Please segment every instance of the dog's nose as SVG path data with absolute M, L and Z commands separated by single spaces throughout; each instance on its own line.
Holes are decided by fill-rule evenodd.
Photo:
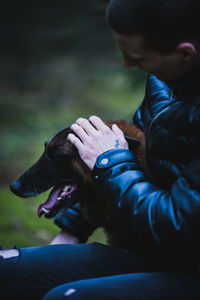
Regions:
M 19 194 L 21 185 L 19 181 L 14 181 L 16 182 L 13 182 L 10 186 L 11 191 L 15 194 L 18 195 Z

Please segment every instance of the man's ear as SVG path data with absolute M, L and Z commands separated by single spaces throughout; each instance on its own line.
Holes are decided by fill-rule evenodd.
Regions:
M 189 62 L 196 60 L 197 56 L 197 50 L 195 46 L 191 41 L 191 43 L 189 42 L 184 42 L 180 43 L 177 47 L 177 49 L 181 55 L 183 57 L 184 61 Z

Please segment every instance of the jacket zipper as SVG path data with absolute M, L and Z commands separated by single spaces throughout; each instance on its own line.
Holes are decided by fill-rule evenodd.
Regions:
M 147 135 L 147 145 L 148 143 L 149 137 L 151 128 L 152 128 L 153 123 L 157 120 L 160 115 L 169 109 L 169 106 L 165 108 L 156 115 L 152 120 L 149 126 L 148 132 Z
M 158 117 L 163 113 L 168 110 L 171 104 L 175 102 L 171 102 L 168 107 L 165 108 L 156 115 L 152 120 L 149 126 L 148 132 L 147 133 L 147 137 L 146 142 L 147 140 L 147 146 L 148 144 L 148 143 L 150 132 L 152 126 L 154 121 L 157 120 Z M 171 100 L 173 95 L 173 88 L 171 88 L 169 92 L 169 100 Z

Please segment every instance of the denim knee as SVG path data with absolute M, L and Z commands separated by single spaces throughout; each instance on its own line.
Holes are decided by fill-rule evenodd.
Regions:
M 50 290 L 42 299 L 43 300 L 54 300 L 67 299 L 65 300 L 72 299 L 80 299 L 82 298 L 77 298 L 77 294 L 76 296 L 77 291 L 77 287 L 74 286 L 77 284 L 69 283 L 68 284 L 64 284 Z M 79 295 L 78 297 L 80 297 L 80 292 Z

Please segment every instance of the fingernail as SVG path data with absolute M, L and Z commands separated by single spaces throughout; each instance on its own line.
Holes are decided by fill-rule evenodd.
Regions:
M 69 135 L 68 133 L 67 139 L 71 137 L 72 136 L 71 132 Z

